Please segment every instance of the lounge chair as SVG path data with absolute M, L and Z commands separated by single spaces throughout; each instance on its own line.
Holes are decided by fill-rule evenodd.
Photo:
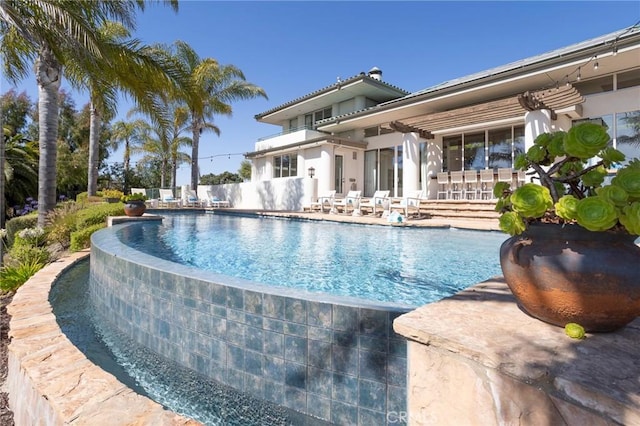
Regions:
M 184 195 L 183 193 L 183 197 L 184 205 L 188 207 L 203 207 L 206 202 L 205 200 L 201 200 L 198 196 L 196 191 L 191 189 L 186 189 Z
M 327 212 L 331 210 L 335 196 L 336 190 L 331 190 L 323 195 L 318 197 L 316 201 L 310 203 L 310 211 L 315 211 L 317 207 L 317 209 L 324 213 L 324 209 L 325 203 L 328 208 Z
M 207 203 L 208 207 L 213 208 L 226 208 L 230 207 L 230 202 L 227 200 L 223 200 L 216 196 L 210 191 L 207 191 Z
M 390 212 L 394 210 L 402 210 L 406 219 L 408 219 L 409 215 L 413 211 L 417 212 L 418 219 L 420 216 L 420 212 L 421 202 L 423 198 L 423 190 L 418 190 L 416 191 L 411 191 L 404 197 L 400 201 L 390 204 Z
M 360 201 L 360 206 L 361 210 L 364 207 L 372 208 L 373 215 L 377 215 L 376 208 L 379 208 L 383 212 L 385 208 L 385 200 L 388 204 L 390 202 L 389 197 L 390 190 L 379 190 L 374 192 L 373 196 L 370 198 L 364 199 Z
M 330 213 L 334 214 L 338 213 L 338 207 L 341 207 L 343 213 L 348 214 L 350 208 L 354 211 L 359 209 L 359 204 L 361 196 L 361 191 L 360 190 L 356 191 L 349 191 L 346 197 L 338 200 L 334 199 Z
M 160 197 L 158 202 L 159 207 L 168 207 L 166 208 L 181 207 L 181 200 L 175 198 L 171 189 L 159 189 Z

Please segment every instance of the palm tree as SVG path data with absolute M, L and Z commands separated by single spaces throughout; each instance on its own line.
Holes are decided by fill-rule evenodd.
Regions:
M 47 212 L 53 209 L 56 203 L 56 149 L 58 112 L 57 98 L 62 76 L 62 67 L 72 60 L 92 71 L 114 66 L 113 60 L 118 58 L 112 46 L 106 44 L 98 35 L 97 28 L 103 23 L 109 21 L 121 22 L 127 28 L 133 28 L 135 9 L 144 9 L 146 3 L 142 0 L 120 0 L 63 2 L 55 0 L 3 0 L 0 4 L 0 36 L 3 41 L 0 48 L 5 74 L 9 81 L 16 82 L 26 77 L 35 59 L 35 71 L 39 92 L 39 149 L 40 153 L 38 199 L 38 225 L 44 226 Z M 177 0 L 171 0 L 171 4 L 177 11 Z
M 267 98 L 266 92 L 261 88 L 246 81 L 245 77 L 241 70 L 232 65 L 219 65 L 215 59 L 209 58 L 201 59 L 197 54 L 187 43 L 178 40 L 174 44 L 175 57 L 184 69 L 183 73 L 190 76 L 190 89 L 188 93 L 180 95 L 188 106 L 190 114 L 192 137 L 191 170 L 191 187 L 196 189 L 199 179 L 199 167 L 198 163 L 200 134 L 210 129 L 219 135 L 221 131 L 211 122 L 216 114 L 231 116 L 232 112 L 231 102 L 237 100 L 251 99 L 261 96 Z
M 124 181 L 125 190 L 128 186 L 126 181 L 130 167 L 130 162 L 132 150 L 142 145 L 144 136 L 143 131 L 147 123 L 140 119 L 129 122 L 120 120 L 113 124 L 112 129 L 111 127 L 112 137 L 110 147 L 115 150 L 118 150 L 122 145 L 124 149 L 123 156 L 123 164 L 125 183 Z
M 188 129 L 189 117 L 189 112 L 187 108 L 178 104 L 177 102 L 166 103 L 167 117 L 169 121 L 168 125 L 151 125 L 147 123 L 140 128 L 143 141 L 141 148 L 136 147 L 132 148 L 132 153 L 142 153 L 143 155 L 141 162 L 149 162 L 159 160 L 161 165 L 161 187 L 165 188 L 168 176 L 170 179 L 169 186 L 174 190 L 176 186 L 177 168 L 182 164 L 189 163 L 191 160 L 187 153 L 181 152 L 181 148 L 191 145 L 192 141 L 189 137 L 183 136 Z

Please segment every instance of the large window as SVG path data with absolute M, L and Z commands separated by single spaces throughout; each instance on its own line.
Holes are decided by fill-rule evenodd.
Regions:
M 616 148 L 625 154 L 627 162 L 634 158 L 640 158 L 640 110 L 621 113 L 616 113 L 616 133 L 615 144 Z
M 472 134 L 464 134 L 464 170 L 479 170 L 485 168 L 485 132 Z
M 460 135 L 443 137 L 443 152 L 442 171 L 479 170 L 487 168 L 492 169 L 513 167 L 513 162 L 517 155 L 524 152 L 525 147 L 524 140 L 524 126 L 519 126 L 473 133 L 467 133 Z
M 297 154 L 287 154 L 280 156 L 274 156 L 274 178 L 287 177 L 293 177 L 297 176 Z

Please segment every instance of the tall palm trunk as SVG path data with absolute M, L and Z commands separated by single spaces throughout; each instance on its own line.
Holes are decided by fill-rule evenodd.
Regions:
M 40 155 L 39 162 L 38 203 L 38 225 L 44 227 L 46 215 L 49 211 L 54 209 L 56 204 L 56 171 L 58 124 L 58 95 L 61 83 L 62 73 L 62 67 L 50 49 L 44 45 L 40 50 L 35 66 L 36 76 L 39 92 L 38 108 L 39 114 L 39 151 Z
M 89 163 L 88 166 L 88 196 L 94 196 L 97 192 L 98 169 L 99 155 L 99 135 L 101 124 L 101 116 L 93 102 L 91 102 L 90 111 Z
M 199 146 L 200 128 L 198 120 L 193 120 L 192 127 L 192 133 L 193 131 L 192 140 L 191 167 L 191 189 L 197 188 L 199 180 L 199 167 L 198 163 L 199 151 Z

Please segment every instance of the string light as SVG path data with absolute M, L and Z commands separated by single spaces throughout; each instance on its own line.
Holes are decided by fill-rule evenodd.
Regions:
M 578 81 L 582 80 L 581 79 L 581 74 L 580 67 L 578 67 L 578 73 L 576 79 Z
M 594 56 L 595 61 L 593 69 L 596 70 L 599 68 L 598 58 L 597 60 L 597 55 Z

